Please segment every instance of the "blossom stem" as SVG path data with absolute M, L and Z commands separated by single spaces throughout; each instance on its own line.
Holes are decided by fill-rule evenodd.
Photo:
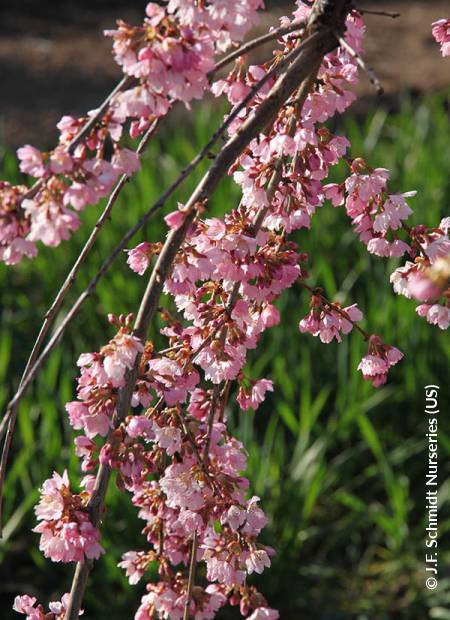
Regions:
M 381 16 L 389 17 L 394 19 L 400 17 L 401 13 L 397 12 L 379 11 L 366 9 L 358 8 L 356 6 L 356 10 L 362 15 L 366 14 L 370 15 Z
M 223 422 L 224 414 L 226 405 L 228 401 L 229 395 L 230 390 L 232 382 L 230 380 L 226 380 L 221 394 L 220 406 L 220 410 L 219 414 L 218 419 L 219 422 Z
M 192 594 L 195 581 L 196 566 L 197 562 L 196 558 L 198 545 L 198 536 L 196 528 L 193 533 L 192 542 L 189 572 L 186 599 L 184 607 L 183 620 L 189 620 L 190 614 L 190 606 L 192 598 Z

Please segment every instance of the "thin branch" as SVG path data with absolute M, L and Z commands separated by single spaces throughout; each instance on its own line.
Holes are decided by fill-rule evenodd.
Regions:
M 306 21 L 302 20 L 303 21 L 296 21 L 286 26 L 282 26 L 269 32 L 246 43 L 241 46 L 216 63 L 214 70 L 210 74 L 211 77 L 218 71 L 236 59 L 248 53 L 254 49 L 263 45 L 269 42 L 296 31 L 303 31 L 306 26 Z
M 86 136 L 88 136 L 91 131 L 100 118 L 104 115 L 112 100 L 116 94 L 125 88 L 135 80 L 129 76 L 125 76 L 108 95 L 99 107 L 80 130 L 74 137 L 67 147 L 67 152 L 72 154 L 76 148 Z M 41 178 L 20 198 L 19 205 L 23 202 L 24 199 L 30 199 L 35 196 L 45 183 L 45 180 Z
M 192 594 L 195 581 L 196 566 L 197 562 L 196 558 L 198 545 L 198 534 L 196 528 L 193 534 L 191 552 L 189 571 L 186 599 L 184 607 L 183 620 L 189 620 L 190 614 L 190 606 L 192 598 Z
M 370 81 L 373 85 L 377 92 L 377 94 L 381 96 L 384 92 L 383 88 L 380 81 L 373 68 L 367 64 L 356 50 L 351 46 L 347 42 L 343 37 L 339 37 L 339 43 L 356 61 L 359 66 L 365 71 L 368 76 Z
M 397 12 L 381 11 L 372 10 L 355 7 L 358 12 L 362 15 L 366 14 L 370 15 L 387 17 L 395 19 L 401 16 L 401 13 Z
M 223 422 L 224 418 L 225 408 L 229 398 L 229 395 L 232 382 L 231 380 L 226 380 L 225 383 L 224 387 L 221 394 L 220 409 L 219 415 L 218 418 L 219 422 Z
M 193 534 L 188 580 L 186 599 L 184 609 L 183 620 L 189 620 L 190 614 L 190 606 L 192 598 L 192 592 L 195 581 L 195 577 L 197 561 L 196 557 L 198 545 L 198 536 L 196 528 Z M 204 470 L 207 471 L 209 476 L 208 466 L 210 446 L 215 413 L 220 394 L 220 383 L 214 386 L 210 410 L 207 423 L 207 433 L 206 442 L 204 448 L 202 463 Z
M 215 482 L 211 477 L 208 469 L 204 462 L 197 446 L 194 438 L 189 428 L 186 424 L 181 414 L 178 414 L 179 419 L 184 433 L 187 438 L 196 458 L 198 464 L 201 468 L 212 490 L 217 493 L 221 496 L 222 494 L 220 489 Z
M 72 153 L 85 137 L 89 136 L 90 132 L 105 113 L 114 98 L 120 91 L 124 90 L 135 81 L 135 78 L 125 75 L 107 97 L 82 128 L 76 135 L 69 144 L 67 148 L 68 152 Z
M 207 432 L 206 441 L 204 446 L 203 457 L 203 464 L 207 467 L 209 457 L 209 453 L 211 441 L 212 430 L 214 422 L 215 413 L 217 406 L 220 393 L 220 384 L 216 384 L 213 389 L 210 409 L 207 422 Z

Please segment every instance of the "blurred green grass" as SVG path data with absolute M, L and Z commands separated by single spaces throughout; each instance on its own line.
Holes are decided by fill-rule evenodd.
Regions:
M 283 323 L 269 332 L 247 363 L 249 375 L 272 377 L 277 390 L 256 414 L 230 411 L 231 426 L 249 450 L 249 479 L 271 520 L 264 539 L 278 550 L 271 569 L 257 580 L 273 605 L 281 609 L 281 618 L 331 620 L 450 619 L 449 485 L 450 425 L 444 410 L 448 395 L 449 340 L 445 333 L 424 323 L 415 315 L 413 302 L 393 295 L 388 276 L 399 263 L 370 257 L 351 231 L 344 210 L 323 206 L 315 217 L 311 229 L 295 233 L 301 249 L 310 255 L 311 284 L 323 285 L 329 296 L 347 304 L 357 302 L 365 314 L 364 327 L 405 351 L 405 359 L 393 371 L 387 386 L 374 391 L 355 370 L 366 346 L 358 334 L 352 334 L 340 345 L 325 345 L 298 332 L 298 322 L 308 311 L 308 299 L 296 285 L 278 303 Z M 112 334 L 104 316 L 136 309 L 146 281 L 128 270 L 124 256 L 98 286 L 20 407 L 17 432 L 6 485 L 4 539 L 0 547 L 2 618 L 16 617 L 10 610 L 14 594 L 26 591 L 44 600 L 53 600 L 69 589 L 72 568 L 46 562 L 38 550 L 38 536 L 30 532 L 38 486 L 55 470 L 70 469 L 75 480 L 79 478 L 78 463 L 72 452 L 73 435 L 65 420 L 64 403 L 74 398 L 75 361 L 81 352 L 97 350 Z M 445 214 L 450 198 L 448 167 L 450 160 L 448 101 L 442 93 L 413 102 L 406 98 L 394 114 L 380 106 L 361 118 L 347 114 L 335 130 L 350 137 L 353 156 L 363 155 L 371 165 L 389 168 L 396 191 L 419 190 L 412 202 L 414 223 L 437 224 Z M 12 395 L 43 315 L 100 212 L 98 206 L 85 212 L 81 229 L 58 249 L 40 248 L 39 258 L 12 268 L 1 267 L 0 406 Z M 203 106 L 193 122 L 176 113 L 146 151 L 142 172 L 127 187 L 78 280 L 70 299 L 82 290 L 123 234 L 158 196 L 211 135 L 221 115 L 216 106 Z M 140 523 L 126 499 L 111 489 L 103 545 L 111 552 L 96 565 L 86 603 L 86 617 L 97 620 L 107 616 L 112 620 L 131 618 L 144 587 L 130 587 L 115 564 L 124 550 L 141 548 Z M 439 432 L 440 468 L 440 586 L 430 595 L 424 588 L 425 467 L 426 458 L 423 386 L 432 383 L 441 385 L 442 417 Z M 239 191 L 228 179 L 221 184 L 210 207 L 217 215 L 235 206 Z M 134 241 L 160 239 L 164 230 L 159 214 Z M 3 152 L 1 178 L 19 180 L 13 153 Z M 200 177 L 203 167 L 184 185 L 164 211 L 172 210 L 177 199 L 183 201 Z M 343 169 L 334 169 L 333 179 L 342 179 Z M 159 340 L 155 327 L 150 335 Z

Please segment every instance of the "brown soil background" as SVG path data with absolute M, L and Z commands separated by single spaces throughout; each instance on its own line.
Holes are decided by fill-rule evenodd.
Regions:
M 146 3 L 115 1 L 51 3 L 41 0 L 5 0 L 0 9 L 0 144 L 14 149 L 27 142 L 41 148 L 49 148 L 56 139 L 55 125 L 64 113 L 80 115 L 97 106 L 111 89 L 121 75 L 111 56 L 111 41 L 102 35 L 103 29 L 114 27 L 116 18 L 121 18 L 131 23 L 140 23 Z M 386 92 L 380 101 L 391 106 L 397 95 L 405 90 L 419 94 L 427 91 L 447 88 L 450 84 L 450 61 L 442 59 L 438 48 L 431 36 L 431 22 L 450 14 L 449 2 L 440 0 L 380 1 L 360 1 L 359 6 L 376 10 L 399 11 L 402 15 L 396 19 L 367 15 L 366 60 L 376 70 Z M 362 99 L 359 110 L 375 97 L 373 90 L 367 79 L 363 77 L 359 88 Z M 280 3 L 272 2 L 271 12 L 264 19 L 264 25 L 276 24 L 278 17 L 287 11 Z

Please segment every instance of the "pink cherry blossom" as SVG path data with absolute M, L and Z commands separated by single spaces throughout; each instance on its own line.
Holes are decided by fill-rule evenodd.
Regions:
M 151 260 L 155 253 L 155 249 L 159 250 L 159 246 L 156 248 L 157 244 L 153 244 L 148 242 L 143 242 L 131 250 L 127 250 L 128 255 L 127 262 L 131 269 L 140 275 L 143 275 L 151 263 Z
M 107 376 L 117 385 L 121 383 L 124 377 L 125 371 L 132 368 L 137 355 L 143 351 L 143 345 L 137 338 L 120 330 L 111 342 L 102 349 L 104 356 L 103 366 Z
M 373 230 L 378 233 L 386 233 L 389 229 L 396 230 L 400 228 L 403 220 L 407 219 L 412 214 L 412 210 L 408 206 L 402 195 L 390 195 L 388 199 L 384 203 L 382 208 L 383 210 L 377 215 L 375 217 L 373 225 Z
M 450 323 L 450 308 L 439 304 L 428 305 L 430 304 L 421 304 L 416 309 L 418 315 L 426 318 L 427 322 L 433 325 L 437 325 L 440 329 L 445 330 L 449 327 Z
M 365 380 L 371 381 L 374 387 L 378 387 L 386 383 L 389 368 L 394 365 L 403 358 L 403 354 L 397 348 L 383 344 L 378 336 L 372 335 L 369 340 L 369 348 L 368 355 L 363 357 L 357 369 L 361 371 Z
M 135 585 L 140 581 L 146 570 L 151 560 L 151 555 L 150 557 L 143 552 L 129 551 L 122 555 L 122 560 L 118 564 L 119 567 L 124 569 L 131 585 Z
M 111 162 L 114 168 L 115 168 L 120 172 L 130 176 L 132 175 L 140 169 L 140 163 L 138 155 L 133 151 L 126 148 L 122 148 L 117 150 L 112 158 Z
M 266 379 L 262 379 L 252 383 L 250 390 L 246 389 L 241 386 L 237 397 L 237 401 L 243 410 L 247 410 L 251 408 L 256 410 L 265 398 L 265 393 L 268 391 L 273 391 L 273 385 L 272 381 Z
M 211 489 L 204 483 L 195 477 L 195 467 L 185 462 L 179 463 L 169 466 L 165 471 L 164 475 L 161 479 L 160 484 L 167 497 L 167 505 L 172 508 L 182 508 L 195 511 L 200 509 L 204 504 L 205 498 L 211 494 Z
M 168 455 L 172 455 L 176 452 L 180 450 L 182 438 L 180 429 L 172 426 L 164 427 L 159 427 L 158 425 L 154 425 L 153 428 L 155 439 L 159 446 L 166 451 Z
M 302 333 L 310 333 L 314 336 L 318 336 L 323 343 L 329 343 L 335 338 L 338 342 L 342 342 L 341 333 L 348 334 L 352 329 L 354 323 L 363 319 L 363 313 L 358 309 L 356 304 L 345 308 L 341 308 L 337 305 L 324 304 L 323 299 L 320 295 L 313 294 L 311 303 L 312 308 L 308 316 L 300 321 L 299 328 Z
M 270 567 L 271 562 L 268 555 L 266 551 L 262 549 L 255 550 L 250 551 L 248 556 L 245 560 L 246 565 L 248 574 L 252 574 L 254 572 L 261 574 L 264 570 L 265 567 Z
M 164 219 L 169 228 L 173 230 L 177 230 L 183 223 L 186 217 L 186 213 L 183 209 L 183 205 L 179 205 L 178 211 L 174 211 L 165 216 Z
M 37 178 L 43 176 L 45 172 L 45 168 L 41 152 L 31 145 L 26 145 L 18 149 L 17 154 L 20 161 L 20 169 L 22 173 L 29 174 Z
M 17 596 L 14 601 L 13 610 L 20 613 L 31 615 L 34 606 L 37 601 L 36 597 L 31 597 L 27 595 L 23 595 L 21 596 Z
M 37 604 L 37 598 L 28 596 L 29 595 L 16 596 L 13 607 L 13 610 L 19 613 L 26 615 L 26 620 L 64 620 L 64 616 L 69 604 L 69 593 L 65 593 L 61 599 L 61 601 L 51 602 L 49 604 L 49 613 L 45 613 L 43 606 L 41 604 Z M 83 610 L 79 610 L 79 616 L 83 615 Z
M 397 294 L 402 295 L 408 298 L 411 298 L 411 294 L 409 288 L 409 281 L 412 276 L 417 270 L 417 266 L 413 263 L 409 261 L 406 261 L 405 265 L 396 269 L 390 276 L 390 282 L 392 283 L 394 291 Z
M 436 21 L 432 25 L 432 33 L 435 39 L 441 46 L 441 52 L 443 57 L 450 56 L 450 19 L 441 19 Z
M 99 531 L 92 524 L 87 513 L 84 508 L 82 496 L 71 493 L 67 472 L 65 471 L 61 477 L 55 472 L 52 478 L 44 482 L 41 491 L 41 499 L 35 510 L 39 522 L 33 531 L 41 534 L 40 547 L 45 556 L 56 562 L 83 562 L 85 558 L 96 559 L 104 552 L 98 541 L 100 536 Z
M 440 296 L 442 291 L 440 287 L 434 282 L 424 273 L 417 271 L 411 274 L 408 280 L 408 291 L 411 297 L 423 302 L 429 301 L 437 298 Z

